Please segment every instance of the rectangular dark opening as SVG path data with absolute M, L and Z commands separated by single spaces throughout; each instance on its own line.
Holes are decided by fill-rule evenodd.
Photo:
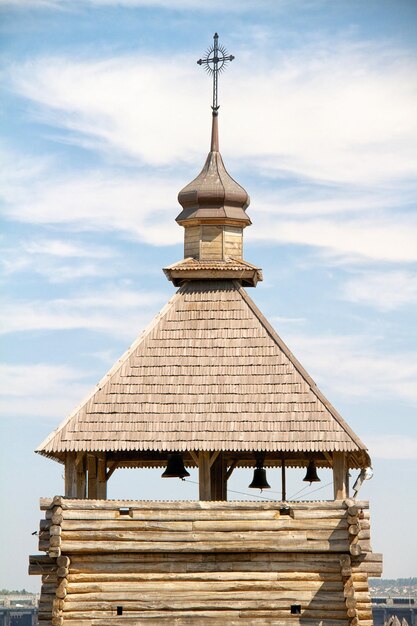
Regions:
M 119 616 L 123 615 L 123 608 L 122 606 L 118 606 L 116 607 L 117 615 Z
M 290 606 L 290 613 L 293 614 L 301 614 L 301 605 L 295 604 Z
M 283 516 L 292 516 L 292 512 L 290 507 L 288 506 L 281 506 L 279 509 L 280 515 Z
M 119 514 L 122 515 L 129 515 L 129 508 L 127 507 L 120 507 L 119 510 Z

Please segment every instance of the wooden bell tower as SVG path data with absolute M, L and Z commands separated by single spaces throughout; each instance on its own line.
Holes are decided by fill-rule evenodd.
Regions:
M 349 495 L 349 469 L 366 470 L 372 464 L 366 447 L 322 393 L 245 291 L 263 279 L 261 270 L 243 259 L 243 230 L 252 223 L 246 213 L 250 196 L 227 172 L 219 150 L 217 73 L 222 63 L 233 60 L 214 36 L 214 44 L 200 64 L 206 64 L 213 72 L 212 128 L 210 150 L 201 173 L 178 194 L 182 209 L 176 221 L 184 228 L 184 258 L 163 270 L 178 290 L 164 308 L 96 387 L 91 394 L 36 450 L 65 466 L 65 495 L 40 500 L 46 518 L 41 521 L 39 549 L 47 554 L 30 557 L 29 573 L 43 575 L 39 624 L 86 626 L 173 624 L 335 626 L 372 626 L 368 577 L 382 574 L 382 558 L 371 550 L 369 505 Z M 118 468 L 164 468 L 172 455 L 187 467 L 199 468 L 199 501 L 168 502 L 136 500 L 123 501 L 107 500 L 107 483 Z M 237 467 L 254 467 L 282 472 L 283 500 L 264 502 L 227 502 L 227 480 Z M 333 501 L 288 502 L 285 493 L 285 471 L 297 468 L 332 468 L 334 480 Z

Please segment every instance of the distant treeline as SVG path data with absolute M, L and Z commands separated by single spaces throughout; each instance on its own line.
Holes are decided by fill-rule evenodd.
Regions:
M 0 589 L 0 595 L 34 595 L 34 594 L 26 590 L 27 589 L 16 590 Z
M 388 585 L 395 586 L 412 586 L 417 585 L 417 577 L 412 577 L 410 578 L 386 579 L 370 579 L 369 582 L 373 587 L 383 587 Z

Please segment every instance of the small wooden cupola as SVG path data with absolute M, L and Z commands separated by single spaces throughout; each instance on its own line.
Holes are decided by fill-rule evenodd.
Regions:
M 243 229 L 252 223 L 246 212 L 250 199 L 246 190 L 233 179 L 226 170 L 219 148 L 218 110 L 212 112 L 212 123 L 210 151 L 200 174 L 180 191 L 178 200 L 183 209 L 176 219 L 177 223 L 184 227 L 184 260 L 163 269 L 167 276 L 176 286 L 180 286 L 185 280 L 200 279 L 237 279 L 245 286 L 255 286 L 262 278 L 261 269 L 243 260 Z

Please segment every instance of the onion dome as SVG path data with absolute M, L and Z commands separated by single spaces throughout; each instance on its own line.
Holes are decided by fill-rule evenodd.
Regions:
M 235 224 L 243 227 L 252 224 L 245 211 L 251 201 L 245 189 L 234 180 L 228 173 L 224 165 L 222 157 L 219 151 L 218 126 L 218 118 L 217 111 L 213 111 L 212 120 L 211 148 L 202 171 L 196 178 L 181 190 L 178 196 L 178 200 L 183 209 L 175 221 L 184 226 L 191 221 L 197 223 Z

